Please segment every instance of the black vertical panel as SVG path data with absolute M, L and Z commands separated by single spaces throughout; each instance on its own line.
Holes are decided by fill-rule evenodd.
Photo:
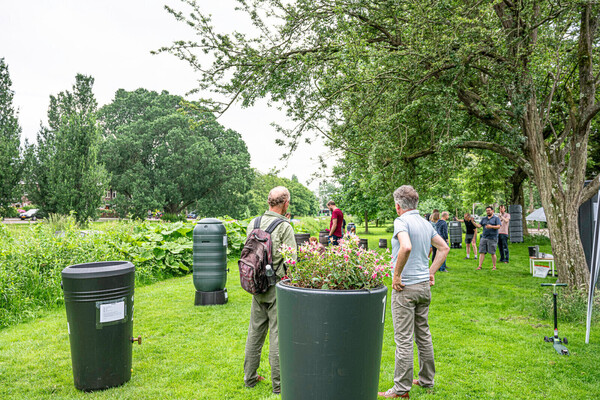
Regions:
M 593 245 L 594 227 L 595 226 L 594 211 L 598 201 L 598 196 L 596 193 L 592 198 L 581 205 L 579 209 L 578 221 L 580 236 L 584 251 L 588 268 L 590 269 Z M 587 186 L 590 181 L 586 181 L 584 185 Z

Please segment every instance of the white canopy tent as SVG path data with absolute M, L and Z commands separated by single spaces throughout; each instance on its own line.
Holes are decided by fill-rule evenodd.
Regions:
M 526 216 L 526 221 L 531 221 L 546 222 L 546 218 L 545 213 L 543 208 L 538 208 L 530 214 Z

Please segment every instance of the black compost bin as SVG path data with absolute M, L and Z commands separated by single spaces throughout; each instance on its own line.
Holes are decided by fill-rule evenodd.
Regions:
M 199 221 L 195 227 L 193 233 L 193 280 L 196 290 L 195 301 L 195 305 L 214 305 L 227 303 L 228 299 L 228 295 L 225 287 L 227 279 L 227 238 L 226 229 L 222 221 L 214 218 L 206 218 Z
M 131 262 L 123 261 L 108 261 L 73 265 L 66 267 L 62 272 L 62 282 L 65 301 L 75 387 L 80 390 L 89 391 L 109 388 L 121 385 L 131 379 L 132 353 L 132 341 L 141 342 L 141 338 L 133 339 L 133 320 L 135 269 Z

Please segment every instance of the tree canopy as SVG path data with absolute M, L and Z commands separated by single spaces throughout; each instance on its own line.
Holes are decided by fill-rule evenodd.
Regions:
M 92 77 L 78 74 L 72 91 L 60 92 L 56 97 L 51 95 L 48 113 L 48 127 L 41 127 L 37 137 L 37 142 L 27 150 L 28 165 L 27 184 L 29 198 L 45 212 L 64 214 L 75 212 L 76 219 L 81 223 L 97 216 L 108 178 L 105 170 L 98 162 L 97 158 L 100 133 L 96 118 L 97 104 L 92 89 L 94 81 Z
M 276 186 L 285 186 L 290 192 L 291 198 L 288 212 L 295 216 L 306 216 L 318 214 L 319 206 L 317 198 L 313 192 L 296 179 L 290 179 L 279 177 L 272 173 L 263 174 L 254 170 L 255 175 L 252 186 L 248 194 L 248 209 L 249 216 L 253 216 L 261 214 L 268 209 L 267 199 L 269 191 Z
M 447 155 L 452 148 L 489 150 L 501 155 L 536 182 L 547 215 L 553 249 L 561 278 L 576 286 L 584 286 L 589 278 L 577 227 L 578 206 L 599 190 L 600 179 L 598 175 L 584 188 L 590 127 L 600 108 L 597 91 L 599 80 L 597 57 L 600 5 L 590 2 L 522 0 L 448 1 L 297 0 L 289 3 L 278 0 L 239 1 L 241 9 L 245 11 L 259 32 L 257 37 L 216 32 L 198 2 L 185 0 L 193 8 L 189 14 L 168 9 L 178 19 L 188 23 L 201 39 L 197 41 L 179 41 L 164 49 L 190 63 L 200 73 L 200 89 L 210 89 L 230 100 L 213 105 L 222 112 L 235 100 L 247 106 L 263 96 L 283 105 L 296 125 L 289 129 L 281 128 L 287 148 L 294 151 L 300 138 L 310 139 L 306 132 L 316 132 L 326 138 L 328 146 L 360 159 L 356 166 L 368 169 L 382 186 L 425 182 L 442 167 L 423 160 L 429 156 Z M 212 55 L 208 64 L 203 63 L 202 52 Z
M 101 108 L 99 118 L 103 129 L 104 141 L 102 145 L 101 160 L 111 174 L 111 188 L 117 191 L 115 203 L 121 214 L 141 218 L 145 217 L 148 210 L 158 209 L 177 214 L 189 208 L 197 210 L 206 215 L 229 215 L 240 218 L 245 212 L 244 194 L 250 187 L 252 177 L 248 150 L 239 133 L 222 127 L 211 113 L 197 103 L 185 101 L 181 96 L 172 95 L 165 91 L 159 93 L 142 89 L 131 92 L 119 89 L 111 103 Z
M 21 191 L 20 184 L 22 169 L 22 163 L 20 151 L 20 140 L 21 128 L 18 122 L 18 113 L 13 106 L 13 101 L 14 93 L 11 88 L 12 84 L 7 65 L 4 58 L 0 58 L 0 178 L 0 216 L 5 215 L 8 208 L 11 204 L 20 200 Z

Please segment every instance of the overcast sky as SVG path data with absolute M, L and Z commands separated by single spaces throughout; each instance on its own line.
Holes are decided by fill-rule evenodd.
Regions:
M 179 10 L 184 5 L 178 0 L 0 0 L 0 56 L 5 58 L 13 84 L 15 106 L 19 111 L 19 121 L 25 138 L 34 141 L 41 122 L 45 125 L 50 95 L 55 95 L 64 90 L 71 90 L 78 72 L 95 77 L 94 93 L 100 106 L 109 103 L 118 89 L 134 90 L 140 88 L 158 91 L 167 90 L 173 94 L 183 95 L 195 86 L 197 76 L 186 63 L 169 54 L 151 55 L 150 51 L 171 44 L 173 40 L 193 39 L 193 31 L 186 25 L 175 20 L 164 8 L 165 3 Z M 236 105 L 218 120 L 221 124 L 240 133 L 247 144 L 251 157 L 252 166 L 263 172 L 284 166 L 278 159 L 282 150 L 274 143 L 278 135 L 270 124 L 274 122 L 285 124 L 285 114 L 263 103 L 245 110 Z M 233 10 L 234 0 L 200 0 L 212 15 L 217 30 L 226 31 L 251 29 L 244 15 Z M 324 152 L 323 145 L 302 145 L 279 176 L 290 178 L 295 173 L 304 184 L 318 168 L 316 156 Z M 318 185 L 314 183 L 309 186 L 314 190 Z M 199 94 L 188 99 L 197 99 Z

